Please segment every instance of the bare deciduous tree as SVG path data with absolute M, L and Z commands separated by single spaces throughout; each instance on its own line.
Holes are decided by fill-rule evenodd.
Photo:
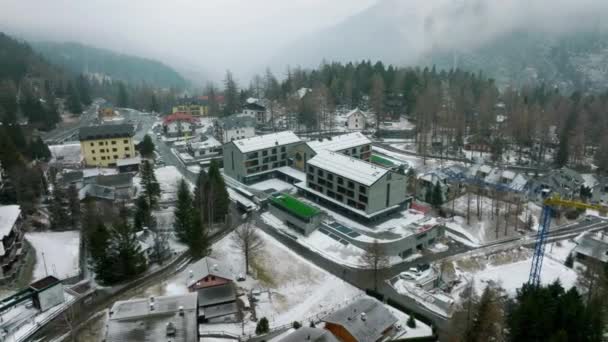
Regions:
M 263 240 L 257 232 L 257 228 L 252 223 L 250 218 L 243 224 L 236 229 L 232 238 L 234 246 L 240 250 L 243 254 L 245 259 L 246 274 L 249 274 L 249 264 L 252 259 L 261 252 L 264 246 Z
M 377 240 L 374 240 L 374 242 L 366 248 L 364 253 L 361 257 L 362 263 L 370 269 L 373 270 L 374 276 L 374 290 L 377 290 L 378 277 L 382 271 L 386 268 L 390 266 L 389 258 L 384 250 Z

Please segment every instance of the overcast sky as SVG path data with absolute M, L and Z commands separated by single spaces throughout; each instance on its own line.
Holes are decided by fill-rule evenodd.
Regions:
M 244 64 L 263 64 L 272 54 L 299 37 L 332 25 L 341 20 L 370 6 L 376 0 L 0 0 L 0 23 L 4 28 L 29 36 L 38 36 L 45 39 L 77 41 L 126 53 L 144 55 L 160 59 L 172 64 L 181 64 L 185 67 L 212 69 L 233 69 L 238 72 L 244 69 Z

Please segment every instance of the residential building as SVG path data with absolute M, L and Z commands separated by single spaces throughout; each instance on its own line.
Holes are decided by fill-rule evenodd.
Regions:
M 81 147 L 80 143 L 69 143 L 71 144 L 52 145 L 48 146 L 51 153 L 51 159 L 49 164 L 63 168 L 78 168 L 82 166 L 82 158 Z
M 269 117 L 268 113 L 266 109 L 263 105 L 256 103 L 246 103 L 243 107 L 243 114 L 255 118 L 256 124 L 260 125 L 264 125 L 269 121 Z
M 322 319 L 325 324 L 325 329 L 329 331 L 342 342 L 375 342 L 388 340 L 396 331 L 395 324 L 399 321 L 382 303 L 372 298 L 366 297 L 359 299 L 347 306 L 330 314 Z
M 367 123 L 367 118 L 366 114 L 362 112 L 359 108 L 357 108 L 346 114 L 346 120 L 345 125 L 348 130 L 354 130 L 356 131 L 365 130 Z
M 294 160 L 293 167 L 304 172 L 307 161 L 312 158 L 320 151 L 328 151 L 335 152 L 350 156 L 367 161 L 371 161 L 371 142 L 363 133 L 356 132 L 324 138 L 315 139 L 299 145 L 293 148 L 293 153 Z
M 228 176 L 246 184 L 265 179 L 271 176 L 276 169 L 290 164 L 289 156 L 293 147 L 301 142 L 299 138 L 291 131 L 286 131 L 232 141 L 224 145 L 223 150 L 224 164 L 224 173 Z
M 306 196 L 324 204 L 329 205 L 350 216 L 365 221 L 373 220 L 390 213 L 400 208 L 410 198 L 406 194 L 406 176 L 371 163 L 339 153 L 326 151 L 320 151 L 317 155 L 308 161 L 306 169 L 306 183 L 297 183 L 296 185 Z
M 222 144 L 217 140 L 213 137 L 209 136 L 205 136 L 203 141 L 193 142 L 187 144 L 188 151 L 193 157 L 198 158 L 209 158 L 221 155 L 222 148 Z
M 195 97 L 187 97 L 180 99 L 178 103 L 173 108 L 173 112 L 184 112 L 190 115 L 195 116 L 209 116 L 211 106 L 211 102 L 209 96 L 205 95 L 194 98 Z M 222 95 L 215 95 L 215 101 L 217 104 L 219 109 L 223 108 L 224 98 Z
M 237 115 L 235 114 L 216 120 L 214 124 L 214 134 L 217 140 L 224 144 L 234 140 L 244 139 L 253 137 L 256 135 L 255 128 L 256 123 L 254 118 L 249 116 Z
M 142 161 L 141 157 L 137 156 L 136 157 L 126 158 L 117 160 L 117 168 L 118 172 L 122 173 L 133 172 L 138 172 Z
M 130 158 L 136 155 L 133 139 L 134 131 L 134 127 L 129 124 L 111 124 L 107 125 L 80 127 L 79 138 L 84 161 L 86 166 L 95 167 L 116 167 L 118 159 Z
M 0 247 L 0 283 L 5 283 L 11 280 L 18 272 L 25 253 L 23 242 L 22 219 L 20 207 L 17 205 L 4 205 L 0 207 L 0 236 L 1 240 Z
M 142 298 L 116 302 L 110 310 L 105 339 L 106 342 L 156 342 L 161 341 L 184 342 L 198 342 L 197 297 L 195 293 L 182 295 Z
M 314 342 L 341 342 L 329 331 L 324 329 L 308 327 L 302 327 L 298 329 L 279 340 L 278 342 L 307 342 L 305 341 Z
M 194 135 L 195 131 L 198 121 L 194 116 L 184 112 L 176 112 L 172 114 L 167 116 L 163 120 L 163 131 L 166 136 L 174 137 L 181 136 L 190 136 Z
M 133 183 L 133 174 L 129 173 L 118 173 L 120 174 L 104 175 L 99 175 L 91 177 L 84 178 L 84 185 L 95 185 L 106 188 L 110 188 L 114 194 L 114 199 L 119 200 L 130 200 L 135 194 L 135 189 Z
M 308 235 L 319 227 L 321 219 L 321 212 L 316 208 L 300 201 L 297 199 L 287 194 L 279 194 L 271 198 L 269 210 L 276 217 L 282 220 L 289 227 L 295 230 L 302 235 Z
M 562 198 L 569 199 L 579 198 L 581 186 L 585 185 L 585 182 L 581 174 L 567 167 L 563 167 L 556 170 L 552 170 L 547 174 L 533 181 L 529 189 L 531 196 L 539 200 L 541 200 L 551 195 L 556 195 Z
M 586 233 L 576 239 L 577 246 L 572 251 L 575 260 L 586 265 L 598 264 L 602 266 L 608 264 L 608 239 L 603 236 L 602 233 Z
M 189 279 L 187 285 L 188 289 L 192 292 L 199 289 L 228 284 L 234 282 L 234 277 L 228 269 L 226 265 L 215 259 L 210 257 L 205 257 L 189 266 Z

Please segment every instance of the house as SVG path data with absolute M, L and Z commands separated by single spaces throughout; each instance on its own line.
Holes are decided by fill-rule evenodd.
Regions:
M 216 120 L 214 124 L 214 134 L 217 140 L 224 144 L 234 140 L 250 138 L 255 136 L 255 128 L 256 122 L 255 118 L 249 116 L 237 115 L 235 114 Z
M 365 130 L 367 123 L 367 116 L 358 108 L 346 113 L 346 120 L 345 125 L 348 130 L 357 130 L 355 131 Z
M 120 174 L 104 175 L 99 175 L 91 177 L 84 178 L 84 185 L 95 185 L 100 187 L 112 189 L 114 195 L 114 199 L 119 200 L 130 200 L 135 194 L 135 189 L 133 183 L 133 174 L 129 173 L 118 173 Z
M 198 158 L 209 158 L 219 156 L 222 150 L 222 144 L 217 140 L 213 137 L 209 136 L 204 136 L 205 140 L 196 142 L 192 142 L 188 143 L 187 147 L 188 151 L 193 157 Z
M 597 264 L 604 265 L 608 264 L 608 240 L 601 235 L 594 233 L 585 233 L 576 239 L 577 246 L 573 250 L 573 255 L 576 260 L 586 265 Z
M 133 172 L 137 172 L 139 171 L 139 167 L 141 164 L 141 157 L 137 156 L 136 157 L 126 158 L 121 159 L 117 160 L 117 168 L 118 172 L 122 173 Z
M 82 156 L 81 147 L 80 143 L 69 143 L 71 144 L 52 145 L 48 146 L 51 153 L 51 159 L 49 162 L 49 164 L 57 166 L 64 168 L 77 168 L 82 166 Z
M 187 285 L 190 292 L 197 291 L 195 290 L 210 287 L 223 285 L 234 282 L 234 277 L 227 267 L 219 261 L 210 257 L 206 257 L 189 266 L 189 279 Z
M 25 256 L 26 252 L 23 245 L 23 240 L 24 234 L 22 230 L 22 225 L 23 221 L 19 205 L 2 205 L 0 208 L 0 235 L 1 239 L 0 248 L 0 283 L 6 283 L 13 279 L 18 272 L 22 261 Z
M 105 338 L 105 342 L 156 342 L 161 341 L 184 342 L 198 342 L 197 296 L 194 292 L 183 295 L 154 297 L 134 299 L 115 302 L 110 311 Z
M 302 327 L 298 329 L 279 340 L 278 342 L 304 342 L 308 341 L 313 342 L 341 342 L 329 331 L 324 329 L 308 327 Z
M 236 299 L 236 291 L 233 283 L 231 282 L 221 285 L 203 288 L 197 290 L 198 302 L 198 319 L 199 323 L 220 323 L 237 322 L 239 318 L 238 315 L 239 311 Z
M 432 192 L 437 185 L 440 187 L 442 194 L 442 201 L 444 201 L 448 198 L 450 190 L 449 180 L 449 176 L 443 172 L 439 169 L 435 169 L 437 170 L 432 170 L 418 176 L 416 190 L 416 197 L 424 201 L 427 201 L 427 193 Z
M 365 297 L 359 299 L 347 306 L 330 314 L 322 319 L 325 324 L 325 329 L 329 331 L 342 342 L 371 342 L 384 341 L 395 332 L 395 324 L 399 321 L 382 303 L 372 298 Z
M 134 131 L 134 127 L 129 124 L 107 124 L 109 125 L 88 126 L 80 128 L 79 137 L 81 149 L 86 166 L 93 167 L 116 167 L 117 160 L 125 158 L 130 158 L 136 155 L 133 139 Z
M 320 151 L 328 151 L 335 152 L 350 156 L 367 161 L 371 161 L 371 142 L 366 136 L 359 132 L 354 133 L 350 133 L 324 138 L 312 140 L 294 147 L 292 154 L 294 158 L 293 166 L 297 169 L 303 171 L 308 160 L 312 158 Z
M 326 151 L 320 151 L 317 155 L 308 161 L 306 171 L 306 182 L 297 183 L 296 187 L 306 196 L 320 203 L 328 205 L 349 216 L 364 221 L 370 221 L 393 212 L 401 207 L 412 198 L 406 195 L 406 174 L 395 172 L 371 163 L 339 153 Z
M 573 199 L 579 197 L 581 188 L 585 183 L 583 177 L 577 172 L 567 167 L 563 167 L 556 170 L 552 170 L 547 174 L 533 181 L 533 183 L 529 188 L 531 195 L 541 200 L 550 195 L 556 195 L 565 199 Z
M 223 150 L 223 156 L 224 174 L 246 184 L 265 179 L 271 176 L 276 169 L 290 164 L 289 157 L 292 148 L 301 142 L 299 138 L 291 131 L 280 132 L 232 141 L 224 145 Z
M 198 121 L 194 116 L 184 112 L 176 112 L 172 114 L 165 117 L 162 124 L 164 134 L 171 137 L 186 136 L 192 136 L 195 132 L 195 128 L 198 123 Z
M 270 120 L 266 107 L 258 103 L 246 103 L 243 107 L 243 114 L 255 118 L 256 124 L 263 125 L 267 123 Z
M 34 291 L 34 296 L 32 297 L 33 305 L 42 312 L 46 311 L 51 308 L 64 302 L 65 301 L 64 290 L 63 286 L 60 280 L 53 276 L 48 276 L 39 280 L 38 280 L 31 284 L 29 288 Z

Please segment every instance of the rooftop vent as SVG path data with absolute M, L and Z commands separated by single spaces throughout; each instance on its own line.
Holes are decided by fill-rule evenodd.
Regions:
M 189 273 L 189 277 L 192 278 L 193 278 L 193 270 L 190 270 Z
M 184 316 L 184 308 L 183 306 L 179 306 L 179 316 L 183 316 L 182 317 Z
M 154 303 L 155 299 L 155 297 L 154 296 L 150 296 L 149 299 L 150 303 Z
M 154 311 L 155 307 L 154 303 L 152 301 L 149 305 L 149 309 L 150 311 Z
M 275 146 L 278 146 L 279 144 L 278 140 L 276 141 L 275 142 Z
M 173 322 L 168 322 L 166 326 L 166 335 L 167 337 L 171 337 L 176 335 L 176 328 Z
M 217 265 L 219 264 L 214 264 L 213 266 L 213 270 L 218 271 L 219 266 Z
M 361 316 L 361 319 L 362 321 L 366 321 L 366 315 L 363 311 L 360 316 Z

